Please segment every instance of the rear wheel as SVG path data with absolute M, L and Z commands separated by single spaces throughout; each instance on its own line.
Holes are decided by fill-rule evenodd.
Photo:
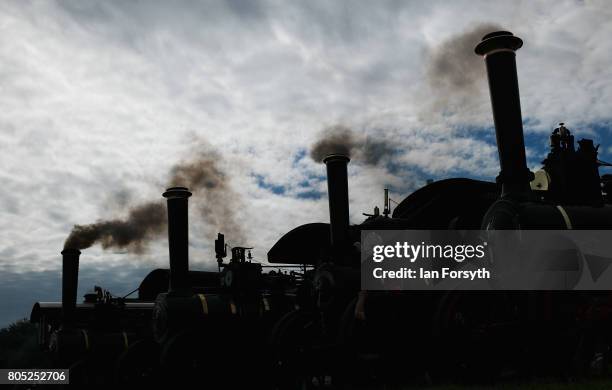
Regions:
M 125 384 L 153 384 L 156 380 L 156 373 L 159 363 L 159 345 L 152 340 L 140 340 L 129 346 L 129 348 L 118 357 L 115 366 L 115 382 Z
M 450 380 L 454 382 L 492 382 L 499 378 L 516 360 L 521 354 L 521 332 L 514 317 L 511 303 L 505 294 L 497 293 L 465 292 L 451 292 L 441 299 L 434 319 L 432 339 L 438 345 L 430 354 L 430 371 L 436 380 Z
M 322 330 L 318 316 L 313 313 L 297 310 L 288 313 L 279 320 L 273 328 L 270 334 L 269 341 L 272 357 L 272 363 L 271 376 L 274 387 L 279 389 L 294 388 L 302 389 L 325 388 L 331 385 L 331 377 L 329 369 L 324 361 L 326 356 L 321 350 L 317 352 L 317 348 L 322 345 Z

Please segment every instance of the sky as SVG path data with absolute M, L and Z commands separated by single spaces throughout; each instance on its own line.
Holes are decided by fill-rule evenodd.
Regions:
M 227 238 L 230 244 L 254 246 L 255 258 L 264 262 L 267 250 L 287 231 L 301 224 L 328 220 L 324 166 L 310 159 L 310 147 L 331 128 L 343 125 L 361 139 L 393 145 L 393 152 L 374 165 L 356 159 L 348 165 L 352 224 L 382 202 L 383 188 L 388 187 L 397 202 L 431 178 L 466 177 L 493 180 L 499 169 L 484 63 L 472 50 L 483 32 L 506 28 L 524 40 L 517 61 L 528 163 L 535 170 L 546 155 L 547 136 L 558 122 L 565 122 L 577 138 L 593 138 L 600 146 L 600 159 L 612 161 L 611 111 L 612 77 L 612 6 L 606 1 L 236 1 L 5 1 L 0 4 L 0 296 L 13 298 L 0 302 L 0 326 L 28 314 L 34 301 L 58 299 L 62 245 L 74 225 L 124 217 L 132 206 L 161 199 L 174 167 L 202 151 L 213 154 L 227 184 L 215 197 L 217 215 L 232 215 L 242 234 Z M 131 291 L 150 268 L 167 266 L 167 240 L 162 234 L 139 253 L 94 245 L 82 252 L 80 292 L 99 284 L 121 295 Z M 190 215 L 191 266 L 195 269 L 214 268 L 213 240 L 220 227 L 193 209 Z M 193 203 L 210 199 L 194 190 Z

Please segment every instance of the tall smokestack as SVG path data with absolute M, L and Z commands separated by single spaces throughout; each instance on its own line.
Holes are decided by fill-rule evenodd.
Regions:
M 501 170 L 497 179 L 502 185 L 502 196 L 512 195 L 525 198 L 530 191 L 529 183 L 534 175 L 527 169 L 520 103 L 515 55 L 515 51 L 522 47 L 523 41 L 508 31 L 497 31 L 485 35 L 475 49 L 476 54 L 484 56 L 488 75 L 489 85 Z
M 331 239 L 335 260 L 341 262 L 343 261 L 342 253 L 346 250 L 348 242 L 349 216 L 348 182 L 347 173 L 347 164 L 350 160 L 349 157 L 343 154 L 330 154 L 322 160 L 326 164 L 327 174 L 328 192 L 330 216 L 330 225 Z
M 75 324 L 75 317 L 78 283 L 79 263 L 79 259 L 81 252 L 77 249 L 66 248 L 61 253 L 63 257 L 62 264 L 62 315 L 64 326 L 69 327 Z
M 168 234 L 169 248 L 170 270 L 170 277 L 169 292 L 186 292 L 189 288 L 189 283 L 188 272 L 189 268 L 188 259 L 188 199 L 192 194 L 184 187 L 170 187 L 162 195 L 167 199 L 168 217 Z

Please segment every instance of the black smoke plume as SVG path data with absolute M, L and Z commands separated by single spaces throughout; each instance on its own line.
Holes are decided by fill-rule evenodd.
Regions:
M 65 241 L 64 248 L 85 249 L 99 241 L 104 249 L 112 248 L 127 249 L 138 254 L 144 250 L 146 242 L 164 232 L 167 220 L 166 210 L 162 201 L 142 204 L 131 209 L 125 219 L 117 219 L 101 221 L 87 225 L 75 225 L 69 236 Z
M 234 212 L 240 202 L 238 195 L 230 187 L 226 176 L 219 165 L 220 155 L 207 146 L 203 146 L 193 158 L 175 165 L 171 170 L 168 186 L 182 186 L 187 187 L 195 194 L 190 200 L 198 209 L 208 232 L 212 233 L 218 231 L 224 232 L 235 241 L 240 241 L 244 239 L 240 226 L 236 220 Z M 88 225 L 75 225 L 69 236 L 65 241 L 64 248 L 85 249 L 97 243 L 101 244 L 104 249 L 114 248 L 125 249 L 135 253 L 142 253 L 145 249 L 148 242 L 165 234 L 167 223 L 167 212 L 164 200 L 159 200 L 138 205 L 130 209 L 125 219 L 102 220 Z
M 172 168 L 170 186 L 182 186 L 187 187 L 195 194 L 190 200 L 198 210 L 208 233 L 213 234 L 217 232 L 222 232 L 234 243 L 244 242 L 245 237 L 235 211 L 243 209 L 242 200 L 238 193 L 229 185 L 229 180 L 219 163 L 222 157 L 208 146 L 203 146 L 195 157 Z
M 434 49 L 430 58 L 427 71 L 428 79 L 432 86 L 445 92 L 460 92 L 473 93 L 479 90 L 476 88 L 482 84 L 482 78 L 486 76 L 484 65 L 481 57 L 477 56 L 474 52 L 474 48 L 481 40 L 483 36 L 490 32 L 502 30 L 500 26 L 493 24 L 481 24 L 460 34 L 444 42 Z
M 327 155 L 335 153 L 344 154 L 357 161 L 367 165 L 377 165 L 385 158 L 392 156 L 394 152 L 392 145 L 385 141 L 381 140 L 373 140 L 363 135 L 356 133 L 346 126 L 342 125 L 335 125 L 325 129 L 322 133 L 320 139 L 316 141 L 311 149 L 310 154 L 311 158 L 317 162 L 322 162 Z
M 481 40 L 483 36 L 491 32 L 504 29 L 494 24 L 480 24 L 455 36 L 435 47 L 431 48 L 426 66 L 426 72 L 428 83 L 430 88 L 428 92 L 433 99 L 431 107 L 426 107 L 424 113 L 426 117 L 437 118 L 439 114 L 451 112 L 463 115 L 471 115 L 481 105 L 486 102 L 485 86 L 486 74 L 485 64 L 481 57 L 474 53 L 474 48 Z

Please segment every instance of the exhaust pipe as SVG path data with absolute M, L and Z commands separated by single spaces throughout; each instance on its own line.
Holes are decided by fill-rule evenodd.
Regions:
M 68 248 L 63 250 L 61 253 L 63 257 L 62 264 L 62 315 L 64 327 L 70 327 L 74 325 L 75 321 L 76 306 L 78 283 L 79 263 L 79 259 L 81 252 L 77 249 Z
M 330 230 L 332 247 L 334 259 L 339 262 L 343 262 L 343 254 L 346 250 L 349 239 L 349 207 L 348 188 L 347 165 L 350 160 L 348 156 L 341 154 L 330 154 L 322 161 L 326 164 L 330 218 Z
M 515 55 L 515 51 L 522 47 L 523 41 L 508 31 L 498 31 L 485 35 L 475 49 L 476 54 L 484 56 L 487 70 L 497 144 L 501 169 L 497 180 L 502 186 L 502 197 L 511 196 L 519 198 L 526 198 L 530 192 L 530 182 L 533 178 L 533 173 L 527 169 L 517 74 Z
M 188 247 L 188 199 L 192 194 L 184 187 L 173 187 L 168 189 L 162 195 L 167 199 L 168 219 L 169 262 L 170 262 L 169 292 L 188 292 L 190 286 L 188 272 L 189 272 Z

